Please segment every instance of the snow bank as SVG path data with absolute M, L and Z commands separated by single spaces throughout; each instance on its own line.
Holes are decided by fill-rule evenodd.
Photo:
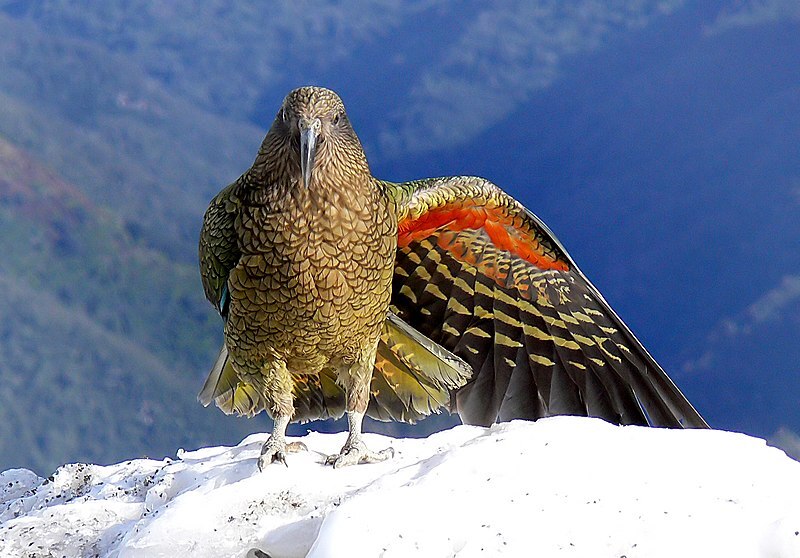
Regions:
M 759 439 L 718 431 L 679 431 L 613 426 L 598 420 L 560 417 L 531 423 L 519 421 L 486 429 L 462 426 L 421 439 L 395 439 L 369 434 L 366 440 L 374 450 L 393 445 L 396 458 L 384 463 L 334 470 L 321 464 L 324 454 L 336 452 L 345 440 L 345 434 L 310 434 L 302 439 L 311 451 L 288 456 L 289 468 L 277 464 L 258 474 L 256 463 L 265 434 L 249 436 L 240 445 L 179 452 L 177 460 L 136 460 L 110 466 L 76 464 L 63 466 L 48 480 L 24 470 L 0 472 L 0 557 L 244 557 L 340 556 L 357 557 L 457 556 L 682 557 L 800 557 L 800 465 Z

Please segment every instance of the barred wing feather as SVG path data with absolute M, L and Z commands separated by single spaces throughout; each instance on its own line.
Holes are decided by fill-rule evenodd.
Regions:
M 543 222 L 491 182 L 475 177 L 450 177 L 384 185 L 397 204 L 399 237 L 391 304 L 400 317 L 420 332 L 469 364 L 473 372 L 468 383 L 457 391 L 451 405 L 466 423 L 488 425 L 498 420 L 530 419 L 563 414 L 601 417 L 614 423 L 680 427 L 707 427 L 703 419 L 589 281 Z

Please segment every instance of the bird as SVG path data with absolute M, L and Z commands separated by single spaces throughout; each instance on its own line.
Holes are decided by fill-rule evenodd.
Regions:
M 265 410 L 273 420 L 273 428 L 260 453 L 259 470 L 275 462 L 286 464 L 286 454 L 304 449 L 302 443 L 285 441 L 287 424 L 347 415 L 349 433 L 341 451 L 325 460 L 334 467 L 383 461 L 394 455 L 391 447 L 375 452 L 366 447 L 362 434 L 363 417 L 412 422 L 443 410 L 459 414 L 462 423 L 483 426 L 516 419 L 534 420 L 559 414 L 597 417 L 616 424 L 682 428 L 708 428 L 707 423 L 614 311 L 541 219 L 487 178 L 459 175 L 392 183 L 373 176 L 363 148 L 337 92 L 320 86 L 304 86 L 291 91 L 284 99 L 251 167 L 214 197 L 204 215 L 199 244 L 199 263 L 204 292 L 224 321 L 223 345 L 198 397 L 203 406 L 214 402 L 224 413 L 251 416 Z

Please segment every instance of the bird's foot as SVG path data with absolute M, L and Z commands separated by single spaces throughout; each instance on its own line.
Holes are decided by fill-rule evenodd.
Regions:
M 394 453 L 393 448 L 389 447 L 383 450 L 376 452 L 369 450 L 360 438 L 354 441 L 348 440 L 342 449 L 340 453 L 328 456 L 326 460 L 326 464 L 331 465 L 335 468 L 339 468 L 351 465 L 382 462 L 393 457 Z
M 275 437 L 271 436 L 262 447 L 261 454 L 258 461 L 258 469 L 263 472 L 265 468 L 272 463 L 279 462 L 288 467 L 285 457 L 285 453 L 291 453 L 303 451 L 307 451 L 307 446 L 302 442 L 298 441 L 289 443 L 282 437 Z

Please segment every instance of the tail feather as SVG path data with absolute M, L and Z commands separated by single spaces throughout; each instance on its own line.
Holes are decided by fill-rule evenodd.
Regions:
M 384 324 L 384 328 L 378 347 L 378 353 L 371 386 L 371 399 L 368 415 L 379 420 L 399 420 L 410 422 L 418 420 L 445 407 L 449 407 L 451 391 L 461 387 L 472 374 L 472 370 L 466 363 L 407 324 L 391 312 Z
M 198 396 L 200 403 L 207 407 L 212 401 L 226 414 L 237 414 L 250 417 L 265 409 L 265 402 L 259 391 L 255 386 L 241 381 L 235 371 L 228 357 L 227 346 L 223 343 L 221 350 Z
M 228 361 L 228 351 L 224 341 L 222 346 L 209 374 L 198 396 L 198 401 L 204 406 L 208 406 L 220 392 L 233 388 L 235 384 L 230 383 L 232 379 L 229 375 L 225 375 L 223 383 L 223 372 Z

